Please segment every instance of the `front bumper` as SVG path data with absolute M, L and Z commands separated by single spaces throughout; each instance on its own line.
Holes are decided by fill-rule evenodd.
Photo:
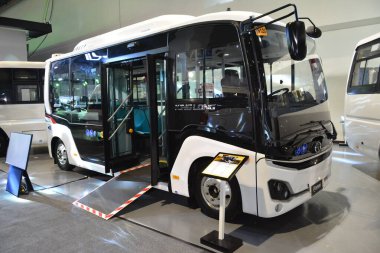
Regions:
M 322 189 L 324 189 L 328 184 L 331 173 L 331 168 L 332 152 L 325 160 L 324 160 L 317 164 L 307 168 L 300 170 L 277 165 L 272 161 L 264 159 L 259 162 L 257 166 L 258 166 L 257 174 L 258 178 L 257 182 L 258 186 L 258 216 L 268 218 L 278 216 L 291 210 L 312 198 L 311 187 L 319 181 L 322 181 Z M 291 197 L 286 200 L 275 200 L 271 198 L 268 182 L 271 180 L 278 180 L 286 183 L 291 193 Z

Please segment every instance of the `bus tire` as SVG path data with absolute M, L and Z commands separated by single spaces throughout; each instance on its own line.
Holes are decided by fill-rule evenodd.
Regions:
M 7 136 L 6 136 L 0 132 L 0 157 L 5 157 L 8 147 L 9 142 Z
M 199 169 L 197 172 L 194 193 L 195 191 L 195 197 L 199 206 L 200 206 L 202 212 L 208 216 L 213 218 L 218 219 L 219 215 L 219 180 L 202 175 L 203 169 Z M 226 193 L 226 200 L 225 217 L 226 221 L 232 221 L 237 215 L 241 213 L 241 197 L 240 190 L 236 176 L 229 182 L 227 182 Z
M 64 144 L 61 140 L 58 140 L 56 143 L 54 151 L 54 155 L 57 162 L 59 168 L 66 171 L 71 171 L 75 166 L 69 164 L 69 162 L 66 148 Z

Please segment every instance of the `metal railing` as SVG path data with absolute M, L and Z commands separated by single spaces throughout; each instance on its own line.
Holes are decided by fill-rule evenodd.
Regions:
M 113 113 L 108 119 L 107 122 L 109 122 L 114 118 L 116 114 L 122 107 L 130 97 L 132 94 L 133 93 L 128 94 L 127 96 L 124 100 Z
M 109 140 L 111 140 L 121 127 L 127 119 L 129 119 L 130 114 L 133 112 L 133 106 L 128 112 L 126 116 L 125 116 L 121 122 L 115 130 L 110 136 L 108 139 Z

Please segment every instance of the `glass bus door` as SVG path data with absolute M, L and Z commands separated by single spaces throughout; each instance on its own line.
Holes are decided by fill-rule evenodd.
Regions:
M 119 62 L 108 64 L 103 66 L 102 74 L 103 82 L 102 93 L 103 99 L 103 116 L 104 135 L 105 151 L 105 160 L 106 172 L 110 172 L 111 168 L 113 172 L 129 168 L 137 162 L 137 158 L 134 153 L 133 142 L 133 91 L 132 87 L 133 71 L 133 62 Z
M 151 184 L 156 185 L 158 181 L 168 181 L 170 176 L 170 169 L 168 165 L 168 159 L 167 130 L 167 95 L 166 64 L 167 60 L 161 55 L 147 55 L 148 88 L 148 93 L 149 101 L 151 129 L 150 138 L 151 167 L 152 173 Z
M 147 55 L 146 58 L 135 59 L 127 61 L 108 64 L 104 66 L 102 71 L 103 83 L 102 91 L 104 112 L 105 116 L 103 120 L 105 147 L 105 156 L 106 172 L 109 172 L 111 168 L 113 172 L 129 168 L 139 162 L 144 163 L 151 161 L 152 173 L 151 171 L 152 184 L 155 185 L 159 179 L 165 181 L 165 177 L 169 177 L 167 137 L 166 124 L 167 120 L 166 93 L 167 82 L 166 81 L 166 61 L 162 55 L 157 56 Z

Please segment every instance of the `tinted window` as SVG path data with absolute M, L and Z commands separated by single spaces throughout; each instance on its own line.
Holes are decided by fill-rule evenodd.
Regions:
M 84 123 L 96 123 L 101 121 L 101 103 L 100 64 L 100 60 L 91 59 L 85 55 L 81 55 L 72 59 L 71 64 L 71 80 L 73 100 L 72 122 L 77 123 L 81 122 Z
M 117 57 L 134 53 L 139 52 L 145 51 L 158 48 L 167 46 L 167 38 L 166 34 L 163 34 L 159 35 L 155 35 L 157 36 L 141 39 L 137 41 L 133 41 L 114 46 L 110 47 L 108 51 L 108 58 L 110 58 Z
M 37 102 L 39 101 L 39 97 L 38 92 L 39 94 L 38 88 L 38 84 L 36 83 L 34 84 L 20 84 L 14 85 L 16 91 L 16 95 L 15 100 L 18 102 Z
M 36 69 L 14 69 L 13 74 L 13 79 L 17 81 L 37 81 L 38 79 L 38 70 Z
M 11 102 L 11 71 L 8 69 L 0 69 L 0 104 L 7 104 Z
M 176 51 L 176 99 L 206 99 L 221 98 L 234 96 L 237 97 L 243 96 L 247 97 L 249 92 L 244 69 L 242 55 L 240 45 L 235 28 L 233 26 L 221 25 L 215 26 L 206 26 L 189 29 L 175 33 L 172 37 L 174 42 L 171 44 Z M 184 43 L 182 36 L 191 41 L 189 43 Z
M 58 61 L 51 63 L 50 93 L 51 105 L 53 109 L 53 113 L 58 116 L 62 117 L 74 123 L 91 123 L 95 124 L 102 121 L 101 108 L 101 80 L 100 73 L 101 69 L 100 65 L 103 59 L 107 57 L 106 50 L 101 50 L 93 52 L 67 59 Z
M 41 103 L 43 100 L 43 81 L 41 80 L 44 70 L 36 69 L 10 68 L 12 69 L 0 69 L 0 104 L 7 104 L 30 103 Z
M 71 111 L 73 107 L 73 96 L 71 95 L 71 91 L 69 73 L 69 59 L 53 62 L 51 65 L 51 69 L 50 90 L 51 94 L 50 94 L 53 113 L 57 115 L 70 121 L 71 119 Z
M 350 84 L 348 88 L 348 93 L 357 93 L 361 94 L 370 93 L 374 93 L 378 91 L 379 76 L 380 58 L 380 41 L 375 42 L 359 47 L 357 51 L 354 59 L 352 71 L 350 80 Z
M 174 84 L 175 100 L 176 128 L 183 129 L 186 125 L 195 124 L 200 124 L 223 131 L 245 134 L 250 140 L 252 137 L 252 124 L 251 115 L 249 109 L 249 91 L 238 34 L 236 28 L 232 25 L 228 24 L 224 25 L 212 25 L 208 24 L 179 30 L 170 34 L 169 45 L 175 65 L 175 80 Z

